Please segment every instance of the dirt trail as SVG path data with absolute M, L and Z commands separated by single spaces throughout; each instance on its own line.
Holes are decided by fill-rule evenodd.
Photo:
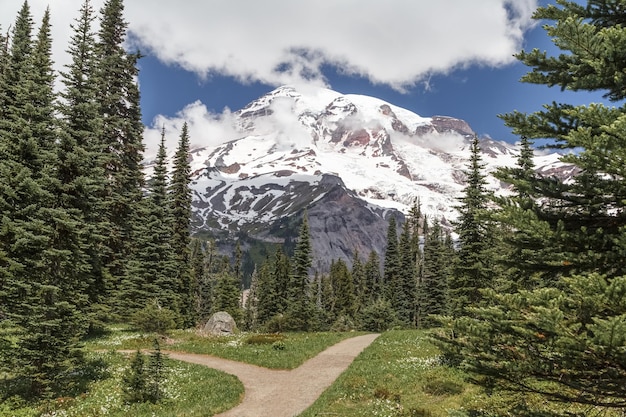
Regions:
M 305 410 L 319 397 L 352 362 L 359 354 L 377 338 L 379 334 L 369 334 L 344 340 L 332 346 L 293 370 L 273 370 L 243 363 L 206 355 L 164 351 L 172 359 L 203 365 L 237 376 L 243 384 L 245 392 L 243 401 L 231 410 L 217 415 L 216 417 L 293 417 Z

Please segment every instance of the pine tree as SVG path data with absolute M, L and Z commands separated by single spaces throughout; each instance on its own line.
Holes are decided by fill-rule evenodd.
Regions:
M 144 148 L 142 142 L 143 127 L 139 105 L 139 92 L 135 79 L 138 73 L 136 65 L 139 55 L 127 53 L 123 47 L 126 35 L 127 24 L 123 17 L 123 0 L 107 0 L 100 11 L 101 19 L 96 47 L 98 96 L 102 126 L 99 131 L 103 157 L 102 162 L 107 181 L 102 209 L 108 224 L 106 247 L 104 262 L 113 279 L 110 285 L 112 305 L 118 303 L 126 297 L 120 291 L 120 282 L 128 277 L 128 262 L 134 255 L 133 250 L 138 247 L 134 241 L 134 231 L 137 221 L 138 207 L 142 198 L 143 174 L 141 163 Z M 114 306 L 117 314 L 124 314 L 120 306 Z
M 192 299 L 192 313 L 195 323 L 199 323 L 202 317 L 200 313 L 200 299 L 199 295 L 201 286 L 205 275 L 205 254 L 202 241 L 197 238 L 192 238 L 190 246 L 190 267 L 191 281 L 193 284 L 191 301 Z
M 165 142 L 165 132 L 163 131 L 154 168 L 154 172 L 147 197 L 143 198 L 138 208 L 140 217 L 142 221 L 135 224 L 133 232 L 137 246 L 134 252 L 134 256 L 127 263 L 128 273 L 122 280 L 120 287 L 121 293 L 125 294 L 125 298 L 120 302 L 123 310 L 131 314 L 156 301 L 161 308 L 165 308 L 174 312 L 179 312 L 180 299 L 177 279 L 177 265 L 173 257 L 171 247 L 172 231 L 168 208 L 166 155 Z M 193 298 L 189 297 L 192 303 Z
M 88 0 L 82 4 L 80 15 L 72 27 L 74 32 L 67 52 L 73 57 L 65 72 L 61 73 L 64 90 L 61 94 L 63 100 L 58 107 L 62 117 L 58 150 L 58 177 L 61 183 L 63 198 L 61 204 L 78 213 L 81 220 L 81 248 L 86 258 L 83 262 L 87 263 L 83 274 L 85 282 L 90 286 L 86 291 L 89 298 L 90 327 L 101 326 L 102 320 L 106 318 L 105 300 L 101 297 L 106 293 L 106 271 L 102 263 L 100 248 L 105 239 L 103 233 L 107 228 L 107 224 L 103 222 L 100 197 L 104 194 L 105 184 L 104 171 L 101 160 L 102 149 L 98 140 L 101 123 L 97 92 L 95 46 L 95 36 L 91 28 L 94 18 L 93 10 Z
M 237 323 L 241 323 L 243 316 L 241 303 L 240 280 L 233 272 L 226 258 L 222 264 L 223 268 L 215 276 L 215 282 L 213 290 L 213 298 L 212 313 L 224 311 L 230 314 Z
M 311 246 L 307 214 L 305 212 L 302 222 L 292 261 L 292 273 L 290 274 L 287 305 L 287 324 L 289 329 L 294 330 L 308 330 L 313 307 L 311 298 L 309 292 L 310 279 L 309 278 L 309 270 L 312 264 Z
M 448 269 L 448 264 L 450 261 L 449 254 L 446 248 L 441 226 L 438 220 L 433 220 L 432 226 L 428 228 L 428 232 L 425 237 L 423 261 L 423 269 L 419 286 L 419 313 L 417 319 L 417 323 L 418 327 L 432 327 L 436 322 L 429 316 L 434 315 L 443 314 L 447 312 L 447 300 L 446 295 L 447 291 Z
M 449 293 L 450 311 L 455 316 L 466 314 L 468 307 L 477 305 L 481 300 L 480 289 L 491 287 L 494 275 L 491 249 L 492 245 L 493 229 L 486 213 L 488 201 L 490 196 L 486 189 L 486 183 L 484 171 L 484 164 L 481 157 L 478 137 L 473 138 L 470 149 L 471 154 L 466 173 L 467 177 L 467 184 L 464 190 L 464 195 L 461 199 L 461 205 L 458 209 L 460 218 L 454 228 L 459 236 L 459 257 L 456 270 L 449 282 Z
M 172 227 L 172 241 L 171 246 L 173 251 L 178 273 L 177 279 L 178 283 L 178 293 L 180 297 L 180 313 L 183 318 L 185 326 L 193 326 L 195 322 L 193 310 L 193 289 L 194 285 L 191 281 L 192 276 L 189 267 L 189 255 L 191 212 L 191 206 L 192 198 L 189 186 L 191 179 L 189 160 L 189 146 L 188 123 L 184 123 L 181 132 L 176 152 L 174 158 L 172 177 L 170 188 L 170 202 L 171 206 L 170 213 L 173 222 Z
M 383 275 L 383 278 L 381 286 L 382 292 L 387 300 L 391 302 L 393 308 L 396 309 L 397 304 L 393 298 L 398 294 L 396 294 L 400 272 L 400 263 L 397 232 L 397 225 L 395 217 L 391 217 L 388 227 L 387 236 L 387 244 L 385 252 Z
M 364 307 L 369 303 L 367 292 L 368 290 L 366 286 L 365 268 L 360 258 L 358 251 L 355 251 L 353 258 L 352 264 L 351 275 L 353 279 L 353 285 L 355 289 L 356 301 L 355 300 L 357 313 Z
M 11 271 L 0 292 L 8 314 L 19 330 L 14 353 L 14 375 L 28 381 L 28 394 L 37 397 L 53 395 L 55 391 L 63 389 L 68 375 L 80 362 L 78 340 L 85 331 L 85 259 L 80 237 L 82 224 L 79 212 L 64 205 L 65 195 L 58 169 L 59 165 L 56 150 L 58 126 L 54 113 L 54 77 L 51 56 L 50 15 L 46 9 L 36 40 L 27 48 L 31 23 L 29 7 L 25 2 L 15 25 L 14 39 L 20 40 L 12 45 L 11 55 L 14 59 L 9 73 L 17 83 L 10 88 L 9 101 L 0 131 L 3 155 L 0 166 L 0 203 L 2 210 L 1 252 L 6 253 L 6 266 Z
M 251 276 L 251 281 L 244 304 L 244 325 L 246 330 L 251 331 L 258 329 L 258 286 L 259 286 L 257 269 L 255 268 Z
M 336 318 L 344 317 L 351 320 L 355 319 L 356 311 L 356 299 L 355 290 L 352 277 L 346 263 L 340 259 L 332 262 L 329 275 L 334 297 L 333 313 Z
M 257 320 L 259 325 L 262 325 L 268 322 L 274 315 L 278 313 L 276 305 L 277 301 L 274 283 L 272 279 L 271 269 L 272 269 L 271 261 L 268 257 L 261 265 L 257 272 L 257 289 L 256 293 L 257 303 Z
M 368 304 L 375 301 L 383 296 L 382 285 L 382 280 L 380 264 L 380 259 L 378 255 L 375 251 L 371 251 L 364 266 L 365 282 L 365 287 L 366 291 L 364 296 Z
M 520 410 L 515 414 L 538 415 L 535 404 L 541 404 L 542 411 L 564 414 L 586 406 L 596 414 L 606 413 L 608 409 L 621 410 L 626 406 L 624 359 L 620 354 L 626 347 L 626 307 L 624 303 L 626 232 L 624 173 L 626 119 L 624 107 L 608 107 L 601 104 L 577 105 L 554 103 L 543 106 L 544 110 L 529 114 L 515 112 L 501 116 L 514 133 L 533 139 L 551 139 L 556 147 L 577 150 L 561 158 L 577 169 L 569 180 L 535 174 L 525 179 L 517 191 L 526 191 L 535 201 L 529 208 L 498 217 L 502 228 L 509 228 L 517 236 L 512 241 L 523 256 L 518 267 L 526 273 L 541 273 L 541 282 L 526 290 L 522 286 L 510 292 L 484 291 L 490 305 L 472 310 L 472 315 L 448 323 L 455 334 L 442 337 L 445 354 L 462 362 L 476 382 L 488 389 L 515 393 L 502 406 L 509 410 Z M 563 53 L 555 57 L 535 49 L 530 52 L 521 52 L 516 56 L 532 69 L 521 81 L 559 87 L 573 91 L 605 91 L 607 98 L 617 101 L 625 99 L 626 40 L 624 10 L 621 2 L 590 0 L 586 6 L 566 1 L 538 9 L 533 17 L 550 21 L 543 27 Z M 511 183 L 521 180 L 513 171 L 504 176 Z
M 406 221 L 403 226 L 399 244 L 399 266 L 398 285 L 396 289 L 397 293 L 395 297 L 395 308 L 398 319 L 402 322 L 404 326 L 410 327 L 414 324 L 417 301 L 417 258 L 412 243 L 413 237 L 411 232 L 412 228 L 411 221 Z

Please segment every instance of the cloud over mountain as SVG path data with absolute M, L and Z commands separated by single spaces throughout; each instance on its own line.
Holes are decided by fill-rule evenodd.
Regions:
M 181 2 L 166 0 L 126 0 L 126 18 L 136 46 L 157 56 L 164 62 L 180 66 L 203 77 L 218 73 L 232 76 L 243 81 L 261 81 L 275 86 L 305 80 L 323 84 L 325 80 L 322 70 L 324 65 L 336 66 L 346 73 L 365 77 L 374 83 L 386 84 L 399 89 L 427 80 L 427 76 L 472 64 L 499 66 L 512 62 L 512 54 L 520 50 L 524 32 L 532 26 L 531 15 L 537 4 L 537 0 L 483 0 L 476 2 L 461 0 L 418 1 L 390 0 L 385 2 L 369 0 L 363 1 L 343 0 L 328 2 L 296 2 L 287 0 L 247 1 L 188 0 Z M 42 11 L 50 3 L 52 17 L 55 57 L 59 67 L 68 62 L 64 53 L 70 33 L 69 25 L 77 15 L 82 0 L 29 0 L 37 23 Z M 5 31 L 12 23 L 21 1 L 0 2 L 0 23 Z M 102 6 L 103 0 L 95 0 L 91 3 L 96 11 Z

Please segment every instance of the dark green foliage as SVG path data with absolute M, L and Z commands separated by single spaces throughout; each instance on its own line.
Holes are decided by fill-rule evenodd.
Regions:
M 541 288 L 530 291 L 523 290 L 514 294 L 498 293 L 492 290 L 487 292 L 491 306 L 473 309 L 473 318 L 467 317 L 457 320 L 452 329 L 458 336 L 451 341 L 453 360 L 460 362 L 472 373 L 477 383 L 491 389 L 542 395 L 552 401 L 596 405 L 620 409 L 626 406 L 626 375 L 623 351 L 626 341 L 626 277 L 617 277 L 609 281 L 598 273 L 562 279 L 562 288 Z
M 364 266 L 364 277 L 365 281 L 364 296 L 365 301 L 362 305 L 367 305 L 383 296 L 382 287 L 382 281 L 380 261 L 378 254 L 373 251 L 371 251 Z
M 382 332 L 394 328 L 398 323 L 396 313 L 389 302 L 384 299 L 379 299 L 371 304 L 363 308 L 358 315 L 360 324 L 359 328 L 363 330 L 375 332 Z
M 174 158 L 172 178 L 169 190 L 170 194 L 170 214 L 172 221 L 172 234 L 171 247 L 176 265 L 176 277 L 177 287 L 175 292 L 180 298 L 179 310 L 185 326 L 189 327 L 196 324 L 196 316 L 193 302 L 196 284 L 192 281 L 193 277 L 189 267 L 191 207 L 192 198 L 189 186 L 191 179 L 189 160 L 189 144 L 188 126 L 185 121 L 182 128 L 176 152 Z
M 11 61 L 7 75 L 15 84 L 8 86 L 3 117 L 0 121 L 0 210 L 2 214 L 0 233 L 0 270 L 7 270 L 0 277 L 0 294 L 3 316 L 10 318 L 17 328 L 16 348 L 12 352 L 15 377 L 27 379 L 29 385 L 22 394 L 35 397 L 50 396 L 65 388 L 66 376 L 81 363 L 78 340 L 85 331 L 84 313 L 86 302 L 84 290 L 89 281 L 82 276 L 86 264 L 81 245 L 82 221 L 77 211 L 63 205 L 62 184 L 57 175 L 58 162 L 55 150 L 58 130 L 54 112 L 54 100 L 49 13 L 45 12 L 37 37 L 31 45 L 30 34 L 32 23 L 28 6 L 25 2 L 15 24 L 14 41 L 11 46 Z
M 300 330 L 305 331 L 309 329 L 309 323 L 313 309 L 313 303 L 310 294 L 310 285 L 309 270 L 312 264 L 311 245 L 309 231 L 307 214 L 305 212 L 292 260 L 292 272 L 289 278 L 289 284 L 286 314 L 287 328 L 290 330 Z
M 165 334 L 170 330 L 176 328 L 176 322 L 177 314 L 172 310 L 162 307 L 156 299 L 148 302 L 142 309 L 138 310 L 132 315 L 131 319 L 134 325 L 141 331 L 150 333 L 155 332 L 161 334 Z
M 480 152 L 478 137 L 473 138 L 470 149 L 471 153 L 467 171 L 467 182 L 459 209 L 459 219 L 455 226 L 455 230 L 459 236 L 458 241 L 459 245 L 458 260 L 455 271 L 449 281 L 449 298 L 450 312 L 457 317 L 465 314 L 466 307 L 475 305 L 481 301 L 481 289 L 491 287 L 495 274 L 494 268 L 493 243 L 494 230 L 487 215 L 487 206 L 490 196 L 485 187 L 486 183 L 483 164 Z
M 81 250 L 84 255 L 81 261 L 84 265 L 80 269 L 87 287 L 89 319 L 91 331 L 101 326 L 101 320 L 106 313 L 105 299 L 107 275 L 100 253 L 107 225 L 101 209 L 105 185 L 104 171 L 101 160 L 102 150 L 98 134 L 101 124 L 100 111 L 97 98 L 95 43 L 95 36 L 91 28 L 94 17 L 90 4 L 86 1 L 81 8 L 80 15 L 75 22 L 68 51 L 72 57 L 72 61 L 61 75 L 64 90 L 61 94 L 63 101 L 58 106 L 61 117 L 61 128 L 57 151 L 58 164 L 57 175 L 60 182 L 60 204 L 73 212 L 81 222 L 80 237 Z
M 124 402 L 129 403 L 143 402 L 146 401 L 147 381 L 147 376 L 145 372 L 145 356 L 138 350 L 137 350 L 131 362 L 130 368 L 128 369 L 127 373 L 123 375 L 122 379 L 123 387 L 123 394 Z
M 212 313 L 224 311 L 230 314 L 237 323 L 241 323 L 243 318 L 243 313 L 241 303 L 241 280 L 233 272 L 230 268 L 227 257 L 223 262 L 224 268 L 213 276 L 214 281 L 212 305 Z
M 337 318 L 343 317 L 347 320 L 353 320 L 356 313 L 356 296 L 355 289 L 352 277 L 346 264 L 342 259 L 332 262 L 329 273 L 330 283 L 332 288 L 333 300 L 334 301 L 331 312 Z
M 156 403 L 160 401 L 164 398 L 164 394 L 163 385 L 166 371 L 159 343 L 155 338 L 153 351 L 149 354 L 149 361 L 147 365 L 145 357 L 140 351 L 136 352 L 132 359 L 130 367 L 122 377 L 124 402 L 129 403 L 138 403 L 147 402 Z
M 425 237 L 423 260 L 423 267 L 418 289 L 419 299 L 418 301 L 419 307 L 417 319 L 417 327 L 432 327 L 435 323 L 430 316 L 433 315 L 442 314 L 447 312 L 447 282 L 450 277 L 450 262 L 451 258 L 450 254 L 447 250 L 442 233 L 442 229 L 440 224 L 437 220 L 433 220 L 432 226 L 428 228 L 428 232 Z
M 128 261 L 133 257 L 136 246 L 134 241 L 140 203 L 142 198 L 143 175 L 141 166 L 143 147 L 142 140 L 143 128 L 139 106 L 139 92 L 135 80 L 138 71 L 136 66 L 138 55 L 127 54 L 123 46 L 126 35 L 127 22 L 123 18 L 123 0 L 107 0 L 101 10 L 100 29 L 95 51 L 97 62 L 96 75 L 101 122 L 101 127 L 98 132 L 100 145 L 103 152 L 101 161 L 107 180 L 105 194 L 102 198 L 102 213 L 106 214 L 107 230 L 103 260 L 112 280 L 108 285 L 112 298 L 108 300 L 113 305 L 115 313 L 123 314 L 124 305 L 115 305 L 117 301 L 127 299 L 120 285 L 123 279 L 129 280 Z
M 387 246 L 385 251 L 383 277 L 381 287 L 383 295 L 392 302 L 392 306 L 396 309 L 396 304 L 393 299 L 397 293 L 400 273 L 400 257 L 398 245 L 397 229 L 397 225 L 395 217 L 390 218 L 388 227 L 387 236 Z
M 142 222 L 135 224 L 134 233 L 137 245 L 133 258 L 128 261 L 128 272 L 120 284 L 121 292 L 126 295 L 126 299 L 119 301 L 128 315 L 144 307 L 150 300 L 157 299 L 160 306 L 174 312 L 179 312 L 180 297 L 177 279 L 177 265 L 172 254 L 171 241 L 172 237 L 171 220 L 168 209 L 166 155 L 163 132 L 155 164 L 154 173 L 149 189 L 148 197 L 143 198 L 138 208 Z
M 514 185 L 517 194 L 509 199 L 497 199 L 500 209 L 494 217 L 502 236 L 504 256 L 515 257 L 516 264 L 504 263 L 511 281 L 498 282 L 498 291 L 489 288 L 483 292 L 485 304 L 466 309 L 471 315 L 445 323 L 453 333 L 440 335 L 445 353 L 470 371 L 475 381 L 490 391 L 503 390 L 508 394 L 506 408 L 522 415 L 541 415 L 535 404 L 545 404 L 550 408 L 562 408 L 564 403 L 583 404 L 599 415 L 610 409 L 623 410 L 626 405 L 624 351 L 626 344 L 624 289 L 626 234 L 624 172 L 626 119 L 624 107 L 608 107 L 601 104 L 578 105 L 553 103 L 532 114 L 516 112 L 500 116 L 516 134 L 531 139 L 551 139 L 551 146 L 575 151 L 563 156 L 562 161 L 574 164 L 573 177 L 567 180 L 532 172 L 528 146 L 524 142 L 517 168 L 499 171 L 499 178 Z M 519 53 L 517 57 L 532 69 L 521 81 L 560 87 L 569 90 L 603 90 L 610 100 L 624 99 L 626 37 L 623 2 L 590 0 L 586 6 L 564 1 L 538 9 L 534 17 L 546 21 L 545 30 L 563 52 L 554 58 L 538 50 Z
M 409 327 L 414 325 L 416 317 L 417 299 L 417 273 L 418 257 L 413 245 L 412 226 L 410 221 L 406 221 L 403 226 L 399 244 L 399 257 L 400 268 L 398 278 L 398 284 L 396 289 L 396 293 L 393 299 L 395 310 L 398 318 L 403 325 Z

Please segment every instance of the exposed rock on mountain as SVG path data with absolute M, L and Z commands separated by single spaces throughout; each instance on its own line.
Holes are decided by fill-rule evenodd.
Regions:
M 315 259 L 323 260 L 322 270 L 333 259 L 341 258 L 350 263 L 355 249 L 364 257 L 372 250 L 383 252 L 388 218 L 395 215 L 399 221 L 418 198 L 427 216 L 451 221 L 457 217 L 456 206 L 464 185 L 469 142 L 475 133 L 465 121 L 445 116 L 423 117 L 375 98 L 356 95 L 345 95 L 326 89 L 306 87 L 298 88 L 286 86 L 276 89 L 235 113 L 237 127 L 242 137 L 216 147 L 195 149 L 192 153 L 194 201 L 194 231 L 218 236 L 226 230 L 231 234 L 261 241 L 287 244 L 297 236 L 298 222 L 306 209 L 308 213 Z M 488 173 L 498 166 L 514 164 L 517 147 L 484 138 L 480 143 Z M 535 158 L 538 170 L 546 172 L 565 169 L 555 153 Z M 506 192 L 506 186 L 489 176 L 489 187 L 496 192 Z

